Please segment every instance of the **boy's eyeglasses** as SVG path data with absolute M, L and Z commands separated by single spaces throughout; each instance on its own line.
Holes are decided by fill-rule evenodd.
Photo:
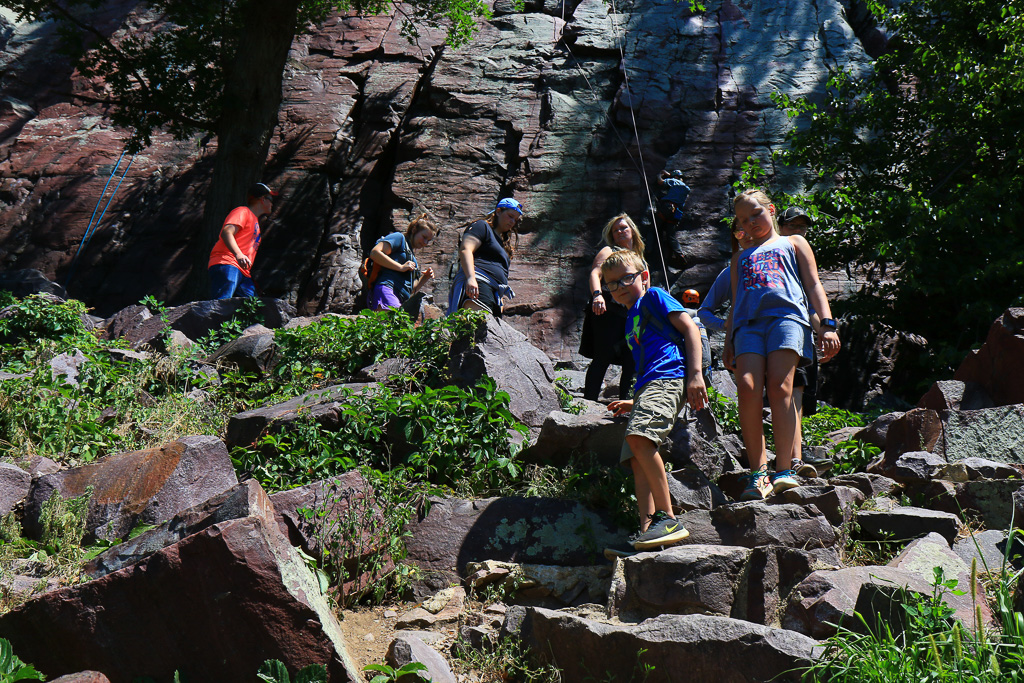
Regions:
M 602 287 L 603 291 L 612 292 L 616 291 L 621 287 L 629 287 L 641 273 L 639 272 L 633 272 L 625 275 L 617 280 L 605 283 Z

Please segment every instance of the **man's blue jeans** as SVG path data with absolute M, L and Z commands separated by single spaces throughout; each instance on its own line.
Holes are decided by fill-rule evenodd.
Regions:
M 255 286 L 251 278 L 245 276 L 239 268 L 226 264 L 219 264 L 210 267 L 208 271 L 210 283 L 210 298 L 216 300 L 234 297 L 236 293 L 241 296 L 252 297 L 256 295 Z

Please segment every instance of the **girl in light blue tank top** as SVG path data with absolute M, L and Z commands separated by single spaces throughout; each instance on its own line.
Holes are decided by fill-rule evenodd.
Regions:
M 778 234 L 774 206 L 763 192 L 749 189 L 735 198 L 734 253 L 730 267 L 734 305 L 726 329 L 725 363 L 735 370 L 741 428 L 752 472 L 750 484 L 741 497 L 745 500 L 757 500 L 799 485 L 794 474 L 794 448 L 800 426 L 793 400 L 793 376 L 798 363 L 812 355 L 810 306 L 821 315 L 820 343 L 821 363 L 831 359 L 839 350 L 840 344 L 828 302 L 818 276 L 814 253 L 802 236 L 782 237 Z M 777 454 L 775 472 L 769 475 L 762 429 L 762 394 L 767 389 Z M 737 240 L 742 240 L 746 248 L 740 251 Z

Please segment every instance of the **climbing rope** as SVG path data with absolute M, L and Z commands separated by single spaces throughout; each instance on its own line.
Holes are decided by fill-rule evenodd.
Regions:
M 629 109 L 633 125 L 640 165 L 642 170 L 641 175 L 643 179 L 655 237 L 667 290 L 671 289 L 660 236 L 658 229 L 655 209 L 644 162 L 638 127 L 633 107 L 634 103 L 629 84 L 628 71 L 624 48 L 624 36 L 620 36 L 615 16 L 618 13 L 615 0 L 611 0 L 611 12 L 610 16 L 616 40 L 620 53 L 624 79 L 624 85 L 629 104 Z
M 618 13 L 614 0 L 611 0 L 611 12 L 610 17 L 624 75 L 624 87 L 629 103 L 629 108 L 632 120 L 639 162 L 634 157 L 628 143 L 623 138 L 613 120 L 605 110 L 604 115 L 611 129 L 615 133 L 632 164 L 643 180 L 652 222 L 652 226 L 658 247 L 659 257 L 664 275 L 667 289 L 671 287 L 668 278 L 668 271 L 665 260 L 656 218 L 655 209 L 642 152 L 642 148 L 639 136 L 638 126 L 633 108 L 633 104 L 624 49 L 624 37 L 620 33 L 619 26 L 614 17 Z M 595 102 L 601 101 L 579 59 L 573 52 L 569 44 L 563 40 L 563 45 L 573 60 L 576 67 L 586 83 Z M 563 1 L 562 8 L 562 19 L 564 24 L 565 9 Z
M 64 283 L 65 289 L 71 281 L 76 270 L 79 257 L 83 253 L 105 214 L 118 190 L 126 176 L 134 159 L 134 153 L 130 158 L 117 184 L 111 193 L 97 220 L 96 214 L 110 184 L 116 174 L 127 151 L 122 151 L 104 186 L 98 198 L 85 232 L 70 265 L 69 271 Z

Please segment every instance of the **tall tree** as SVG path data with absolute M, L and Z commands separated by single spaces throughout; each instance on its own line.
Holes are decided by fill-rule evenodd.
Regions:
M 362 14 L 376 14 L 392 10 L 392 0 L 153 0 L 138 7 L 160 17 L 156 31 L 124 30 L 114 40 L 87 22 L 89 11 L 103 5 L 105 0 L 0 0 L 0 5 L 14 11 L 23 19 L 58 22 L 63 48 L 77 69 L 99 87 L 99 91 L 75 93 L 82 100 L 105 104 L 112 123 L 129 131 L 128 151 L 138 151 L 149 144 L 154 130 L 162 128 L 181 140 L 200 134 L 216 136 L 217 148 L 213 175 L 204 210 L 203 229 L 193 268 L 192 288 L 198 296 L 205 291 L 205 261 L 226 213 L 244 199 L 246 188 L 261 177 L 273 131 L 277 121 L 285 61 L 297 31 L 324 20 L 333 10 L 353 10 Z M 470 40 L 478 18 L 490 18 L 490 10 L 482 0 L 412 0 L 399 7 L 405 18 L 402 30 L 409 39 L 416 37 L 420 24 L 447 30 L 447 42 L 455 47 Z
M 891 11 L 872 0 L 868 5 L 893 38 L 867 78 L 840 71 L 832 76 L 825 101 L 819 104 L 777 96 L 777 101 L 803 122 L 789 138 L 789 149 L 781 155 L 783 163 L 813 170 L 814 178 L 803 201 L 830 218 L 815 233 L 817 255 L 827 265 L 868 264 L 887 276 L 856 303 L 858 310 L 897 328 L 926 336 L 933 352 L 933 370 L 945 371 L 957 365 L 969 348 L 981 340 L 994 319 L 1008 306 L 1024 302 L 1024 148 L 1019 139 L 1024 126 L 1024 2 L 1020 0 L 907 0 Z

